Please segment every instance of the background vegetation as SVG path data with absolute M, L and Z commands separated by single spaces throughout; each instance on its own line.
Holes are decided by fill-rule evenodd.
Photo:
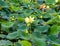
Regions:
M 0 46 L 60 46 L 60 0 L 0 0 Z

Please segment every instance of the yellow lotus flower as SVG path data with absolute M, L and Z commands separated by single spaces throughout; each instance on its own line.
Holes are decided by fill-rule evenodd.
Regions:
M 34 16 L 33 19 L 30 15 L 29 20 L 29 21 L 31 24 L 34 20 Z
M 25 22 L 28 23 L 32 23 L 34 21 L 34 17 L 31 17 L 31 15 L 28 19 L 28 17 L 25 18 Z
M 40 16 L 41 20 L 43 17 L 44 16 Z
M 29 18 L 27 16 L 25 19 L 26 24 L 27 23 L 29 23 Z
M 51 7 L 47 6 L 48 9 Z
M 28 33 L 28 32 L 27 28 L 25 32 Z
M 58 15 L 58 16 L 60 20 L 60 15 Z
M 13 16 L 10 18 L 13 22 L 15 19 L 15 17 Z
M 58 0 L 55 0 L 55 2 L 58 2 Z

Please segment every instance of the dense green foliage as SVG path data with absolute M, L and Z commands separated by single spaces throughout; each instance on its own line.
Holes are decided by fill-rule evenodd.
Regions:
M 0 0 L 0 46 L 60 46 L 60 0 L 56 1 L 57 0 Z

